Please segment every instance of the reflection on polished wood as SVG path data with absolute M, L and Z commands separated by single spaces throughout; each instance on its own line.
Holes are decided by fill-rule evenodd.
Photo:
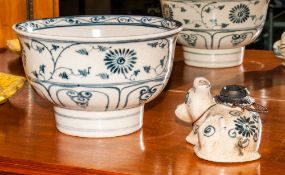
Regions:
M 163 93 L 153 101 L 146 105 L 145 109 L 143 129 L 130 135 L 115 138 L 101 139 L 82 138 L 65 135 L 56 130 L 52 106 L 35 94 L 31 87 L 27 84 L 8 102 L 0 106 L 0 171 L 27 174 L 150 174 L 166 175 L 164 174 L 224 175 L 228 174 L 237 175 L 283 174 L 285 163 L 285 68 L 280 65 L 280 61 L 269 51 L 246 50 L 244 65 L 223 69 L 209 69 L 197 68 L 184 65 L 180 48 L 178 47 L 171 79 Z M 256 98 L 258 102 L 268 108 L 269 113 L 260 115 L 263 121 L 262 140 L 260 150 L 262 156 L 260 160 L 247 163 L 226 164 L 222 163 L 214 163 L 202 160 L 196 157 L 193 152 L 193 146 L 185 142 L 185 138 L 190 131 L 192 127 L 175 118 L 174 111 L 177 105 L 183 101 L 186 91 L 192 87 L 193 79 L 198 76 L 205 76 L 213 83 L 212 93 L 217 94 L 222 86 L 229 84 L 238 84 L 246 86 L 251 91 L 251 95 Z M 0 54 L 0 71 L 23 75 L 23 70 L 21 66 L 21 61 L 17 56 L 3 50 Z

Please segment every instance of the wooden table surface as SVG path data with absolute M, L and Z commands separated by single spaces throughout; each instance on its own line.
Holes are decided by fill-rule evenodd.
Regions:
M 269 51 L 246 50 L 244 65 L 231 68 L 221 69 L 209 69 L 197 68 L 184 65 L 181 53 L 181 48 L 178 47 L 171 79 L 166 88 L 159 97 L 147 104 L 145 108 L 143 128 L 139 131 L 129 135 L 115 138 L 99 139 L 82 138 L 65 135 L 56 130 L 52 106 L 37 95 L 27 83 L 10 101 L 0 106 L 0 171 L 24 174 L 141 174 L 173 175 L 177 174 L 218 175 L 224 175 L 228 174 L 235 175 L 268 174 L 285 174 L 285 67 L 280 66 L 280 61 Z M 185 138 L 191 130 L 191 126 L 176 119 L 174 112 L 177 105 L 183 102 L 186 91 L 192 87 L 193 79 L 198 76 L 204 76 L 212 82 L 212 94 L 217 94 L 222 86 L 229 84 L 237 84 L 246 86 L 251 91 L 251 95 L 256 98 L 257 102 L 267 107 L 269 112 L 260 116 L 263 122 L 262 139 L 260 150 L 262 156 L 260 160 L 247 163 L 238 163 L 232 164 L 214 163 L 199 159 L 193 154 L 193 146 L 186 143 Z M 20 57 L 5 50 L 0 52 L 0 71 L 23 75 Z

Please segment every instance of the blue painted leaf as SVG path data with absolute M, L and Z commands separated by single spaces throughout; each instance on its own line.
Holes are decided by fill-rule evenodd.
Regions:
M 66 72 L 63 72 L 59 74 L 59 77 L 63 79 L 69 79 L 69 77 Z
M 211 8 L 209 7 L 203 11 L 207 12 L 205 13 L 210 13 L 211 12 Z
M 133 74 L 136 76 L 140 73 L 140 70 L 135 70 Z
M 190 20 L 186 19 L 183 19 L 185 24 L 187 24 L 191 21 Z
M 89 55 L 88 51 L 84 48 L 82 49 L 76 51 L 76 52 L 82 55 Z
M 44 49 L 44 47 L 41 47 L 37 45 L 36 48 L 37 46 L 36 50 L 40 53 L 42 53 Z
M 76 19 L 69 18 L 65 20 L 67 22 L 71 24 L 79 24 L 80 22 Z
M 201 25 L 196 23 L 195 26 L 195 28 L 199 28 Z
M 26 43 L 24 43 L 29 50 L 30 50 L 30 44 L 25 42 Z
M 53 51 L 54 49 L 56 51 L 59 47 L 60 46 L 56 45 L 52 44 Z
M 45 21 L 44 19 L 44 24 L 49 24 L 55 21 L 55 19 L 46 19 Z
M 87 70 L 85 69 L 81 70 L 78 70 L 79 74 L 82 76 L 86 77 L 88 74 L 87 75 Z
M 42 64 L 42 65 L 39 66 L 39 72 L 44 74 L 45 72 L 45 68 L 46 66 Z
M 39 27 L 39 25 L 35 23 L 30 23 L 30 27 L 32 27 L 34 29 L 38 29 Z
M 78 71 L 81 76 L 85 77 L 90 74 L 90 71 L 91 67 L 86 68 L 88 69 L 79 69 Z
M 159 47 L 164 48 L 166 44 L 166 43 L 163 43 L 159 45 L 161 46 Z
M 36 72 L 36 71 L 32 71 L 32 73 L 37 79 L 39 74 Z
M 104 16 L 96 16 L 98 17 L 93 17 L 91 20 L 91 21 L 96 23 L 97 22 L 101 22 L 99 21 L 103 20 L 107 18 Z
M 220 10 L 224 9 L 225 5 L 220 5 L 222 6 L 218 6 L 219 10 Z
M 109 75 L 106 73 L 100 73 L 96 76 L 98 76 L 102 79 L 109 79 Z
M 226 28 L 229 24 L 223 23 L 221 25 L 222 28 Z
M 102 51 L 103 52 L 111 48 L 112 47 L 106 47 L 99 45 L 97 46 L 99 47 L 97 47 L 99 51 Z
M 158 43 L 159 42 L 155 42 L 153 43 L 148 43 L 148 45 L 154 48 L 157 47 Z
M 143 68 L 146 73 L 149 73 L 151 68 L 150 66 L 144 66 Z
M 196 5 L 199 9 L 201 6 L 201 4 L 193 4 Z
M 256 17 L 256 15 L 252 15 L 250 16 L 253 21 Z
M 164 65 L 165 57 L 164 58 L 160 60 L 160 64 L 162 68 Z

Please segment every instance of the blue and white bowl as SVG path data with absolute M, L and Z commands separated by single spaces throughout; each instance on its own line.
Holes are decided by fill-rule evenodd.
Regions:
M 174 19 L 183 23 L 184 25 L 183 31 L 179 34 L 178 42 L 183 45 L 185 64 L 200 67 L 217 68 L 230 67 L 239 65 L 243 62 L 244 48 L 245 46 L 253 42 L 260 34 L 265 22 L 269 0 L 160 0 L 164 17 L 168 19 Z
M 62 132 L 70 135 L 86 137 L 110 137 L 128 134 L 142 128 L 144 104 L 158 96 L 165 86 L 169 78 L 172 68 L 175 45 L 178 34 L 182 29 L 182 24 L 176 21 L 163 19 L 158 17 L 138 16 L 77 16 L 34 20 L 16 24 L 12 27 L 17 33 L 23 49 L 22 58 L 26 75 L 30 83 L 40 96 L 54 104 L 57 129 Z
M 276 41 L 273 45 L 273 52 L 276 57 L 280 58 L 282 62 L 281 63 L 284 67 L 285 65 L 285 32 L 283 32 L 281 36 L 280 40 Z

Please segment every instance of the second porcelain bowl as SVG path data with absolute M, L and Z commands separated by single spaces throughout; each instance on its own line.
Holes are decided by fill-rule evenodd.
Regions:
M 169 19 L 174 19 L 183 23 L 184 25 L 183 31 L 179 34 L 178 42 L 183 45 L 185 64 L 200 67 L 219 68 L 236 66 L 242 63 L 244 52 L 244 47 L 252 42 L 257 38 L 261 31 L 265 22 L 269 0 L 199 0 L 161 0 L 161 4 L 163 12 L 163 16 Z
M 142 127 L 144 104 L 155 98 L 164 88 L 169 78 L 171 72 L 175 45 L 178 33 L 182 30 L 182 23 L 157 17 L 133 16 L 85 16 L 75 17 L 64 17 L 30 21 L 19 23 L 13 26 L 19 37 L 23 50 L 22 57 L 26 75 L 30 83 L 37 93 L 54 104 L 54 108 L 57 128 L 64 133 L 77 136 L 88 137 L 110 137 L 124 135 L 134 132 Z

